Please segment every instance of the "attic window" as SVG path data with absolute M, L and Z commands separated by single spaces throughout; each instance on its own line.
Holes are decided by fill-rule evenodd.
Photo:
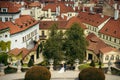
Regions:
M 99 23 L 98 21 L 97 23 Z
M 20 26 L 21 29 L 23 26 Z
M 116 34 L 116 31 L 114 31 L 114 34 Z

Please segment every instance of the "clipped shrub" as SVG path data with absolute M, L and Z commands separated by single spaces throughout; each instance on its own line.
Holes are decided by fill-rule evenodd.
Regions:
M 79 80 L 105 80 L 105 76 L 103 71 L 100 69 L 99 69 L 92 67 L 88 67 L 90 68 L 83 69 L 79 74 Z
M 50 71 L 46 68 L 42 66 L 33 66 L 31 69 L 26 72 L 25 76 L 25 80 L 50 80 L 51 76 L 51 75 Z
M 95 67 L 95 63 L 93 59 L 90 64 L 90 66 Z
M 7 68 L 6 67 L 4 71 L 5 73 L 6 74 L 16 73 L 17 71 L 17 69 L 15 68 L 13 68 L 9 66 Z

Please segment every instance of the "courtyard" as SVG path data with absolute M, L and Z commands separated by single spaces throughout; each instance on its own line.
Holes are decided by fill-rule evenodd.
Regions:
M 79 71 L 67 71 L 62 73 L 58 73 L 58 71 L 51 71 L 51 80 L 79 80 L 77 79 L 78 77 Z M 13 74 L 9 74 L 1 76 L 0 75 L 0 80 L 23 80 L 25 75 L 25 73 L 15 73 Z M 120 78 L 120 76 L 113 75 L 107 74 L 105 74 L 105 80 L 119 80 Z

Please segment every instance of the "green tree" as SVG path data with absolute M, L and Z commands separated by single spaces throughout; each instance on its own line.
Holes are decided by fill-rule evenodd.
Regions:
M 56 23 L 52 25 L 50 29 L 50 33 L 49 37 L 46 41 L 46 43 L 44 43 L 43 55 L 46 57 L 44 58 L 51 59 L 51 58 L 54 59 L 55 63 L 59 62 L 63 57 L 62 48 L 63 40 L 62 42 L 63 36 L 63 35 L 62 31 L 58 31 L 58 26 Z
M 83 30 L 78 23 L 73 23 L 73 24 L 70 29 L 69 28 L 66 32 L 66 37 L 65 42 L 63 48 L 66 53 L 65 54 L 66 58 L 68 61 L 69 62 L 72 64 L 73 62 L 74 64 L 74 60 L 78 58 L 80 61 L 84 61 L 83 60 L 85 56 L 85 54 L 87 43 L 86 39 L 85 39 Z

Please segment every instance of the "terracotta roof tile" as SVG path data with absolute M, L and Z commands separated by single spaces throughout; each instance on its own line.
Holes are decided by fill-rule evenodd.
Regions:
M 117 51 L 117 49 L 109 46 L 108 47 L 102 48 L 101 47 L 100 52 L 104 54 L 111 51 Z
M 104 48 L 108 46 L 109 45 L 107 45 L 95 35 L 92 33 L 93 34 L 89 34 L 87 37 L 88 43 L 89 41 L 89 47 L 88 45 L 87 49 L 92 51 L 96 54 L 99 54 L 99 50 L 102 48 Z
M 32 7 L 40 7 L 41 6 L 40 2 L 38 2 L 34 1 L 36 2 L 32 2 L 27 6 Z
M 2 29 L 10 28 L 6 25 L 5 24 L 5 23 L 1 21 L 0 22 L 0 30 L 4 30 Z
M 32 26 L 38 24 L 38 20 L 37 22 L 35 19 L 28 15 L 23 15 L 25 16 L 22 16 L 14 21 L 15 22 L 9 22 L 11 21 L 5 22 L 5 24 L 10 26 L 8 26 L 10 29 L 10 34 L 14 34 L 22 31 L 27 29 L 31 27 L 34 27 Z
M 7 1 L 0 1 L 0 8 L 7 8 L 9 13 L 15 13 L 20 11 L 19 8 L 14 5 L 14 3 Z M 0 10 L 0 12 L 1 12 L 1 11 Z
M 66 26 L 67 21 L 40 21 L 40 23 L 39 28 L 42 29 L 49 29 L 54 23 L 58 24 L 58 28 L 61 29 L 65 29 L 65 24 Z
M 104 26 L 100 31 L 100 33 L 110 36 L 117 38 L 119 38 L 120 40 L 120 19 L 116 20 L 115 21 L 112 17 Z
M 93 14 L 86 12 L 80 12 L 78 16 L 79 19 L 84 23 L 86 23 L 95 27 L 97 27 L 109 18 L 109 17 L 104 15 L 104 17 L 102 19 L 100 14 Z
M 56 7 L 60 6 L 60 13 L 73 12 L 75 11 L 71 8 L 73 7 L 67 7 L 65 4 L 59 3 L 55 4 L 47 4 L 43 9 L 44 11 L 48 11 L 48 9 L 51 9 L 52 12 L 56 12 Z
M 73 23 L 77 23 L 81 25 L 80 26 L 84 29 L 86 29 L 86 27 L 78 17 L 73 17 L 69 19 L 67 23 L 66 28 L 70 28 L 71 27 Z

